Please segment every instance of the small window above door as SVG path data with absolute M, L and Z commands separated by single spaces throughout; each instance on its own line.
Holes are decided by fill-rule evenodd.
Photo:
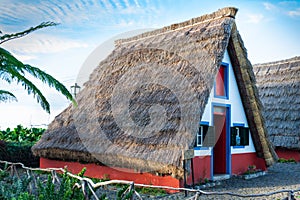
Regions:
M 228 69 L 229 65 L 226 63 L 222 63 L 220 67 L 219 68 L 217 75 L 215 79 L 214 90 L 214 96 L 217 98 L 223 98 L 228 99 L 228 81 L 229 83 L 228 76 Z

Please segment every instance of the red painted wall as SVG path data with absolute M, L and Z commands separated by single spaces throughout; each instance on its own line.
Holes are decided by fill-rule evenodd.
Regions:
M 194 171 L 194 182 L 195 184 L 203 182 L 205 178 L 209 179 L 211 178 L 210 169 L 211 164 L 210 163 L 210 156 L 196 156 L 198 157 L 194 157 L 193 161 Z M 188 185 L 192 185 L 192 174 L 189 174 L 187 178 L 187 183 Z M 183 179 L 180 184 L 182 188 L 184 185 Z
M 102 166 L 95 164 L 83 164 L 76 162 L 71 162 L 52 160 L 44 158 L 40 158 L 40 168 L 62 168 L 67 167 L 68 171 L 75 174 L 79 173 L 82 169 L 82 168 L 86 167 L 86 171 L 85 176 L 97 178 L 101 179 L 107 177 L 112 180 L 123 180 L 134 181 L 135 183 L 155 185 L 175 187 L 179 187 L 179 180 L 170 176 L 163 176 L 165 177 L 158 176 L 148 173 L 136 173 L 131 170 L 118 168 L 111 168 L 106 166 Z
M 106 166 L 102 166 L 95 164 L 83 164 L 76 162 L 72 162 L 53 160 L 44 158 L 40 158 L 40 168 L 62 168 L 66 167 L 71 173 L 78 174 L 85 166 L 87 169 L 85 175 L 89 177 L 102 178 L 108 178 L 112 180 L 124 180 L 133 181 L 136 183 L 156 185 L 164 186 L 177 187 L 183 187 L 184 185 L 183 180 L 179 180 L 170 176 L 163 176 L 165 177 L 158 176 L 148 173 L 135 173 L 133 170 L 117 168 L 111 168 Z M 249 165 L 255 165 L 257 169 L 267 170 L 264 159 L 258 158 L 255 153 L 246 153 L 244 154 L 232 154 L 232 174 L 242 174 L 247 170 Z M 202 182 L 205 178 L 210 179 L 211 177 L 211 156 L 198 156 L 193 159 L 194 169 L 194 178 L 195 184 Z M 192 186 L 192 174 L 190 173 L 187 178 L 187 184 Z
M 232 174 L 234 174 L 238 175 L 243 173 L 247 171 L 248 167 L 251 165 L 255 165 L 257 169 L 260 169 L 265 171 L 267 169 L 266 167 L 265 160 L 256 156 L 256 153 L 246 153 L 242 154 L 233 154 L 231 155 L 232 159 L 231 167 L 232 171 Z
M 292 150 L 281 148 L 276 148 L 275 150 L 279 158 L 289 159 L 293 158 L 294 159 L 298 162 L 300 162 L 300 150 Z

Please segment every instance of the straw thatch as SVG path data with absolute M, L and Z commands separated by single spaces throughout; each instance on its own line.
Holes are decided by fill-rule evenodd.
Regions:
M 290 59 L 280 61 L 254 65 L 254 70 L 257 81 L 257 86 L 259 90 L 259 95 L 263 104 L 264 108 L 263 114 L 266 120 L 266 127 L 267 127 L 271 142 L 277 147 L 281 147 L 291 149 L 296 149 L 300 150 L 300 57 L 295 57 Z
M 193 147 L 199 121 L 203 113 L 219 67 L 227 48 L 230 55 L 233 59 L 233 63 L 252 135 L 258 156 L 263 157 L 270 166 L 276 159 L 266 137 L 263 121 L 260 112 L 260 107 L 251 64 L 248 60 L 243 43 L 237 31 L 234 18 L 238 9 L 232 8 L 223 8 L 211 14 L 192 19 L 188 21 L 149 32 L 130 38 L 116 41 L 116 49 L 91 73 L 89 81 L 85 83 L 85 88 L 77 95 L 78 107 L 74 108 L 70 106 L 58 116 L 53 121 L 38 143 L 32 149 L 35 155 L 52 159 L 69 160 L 83 162 L 93 162 L 114 167 L 130 168 L 140 172 L 148 171 L 171 175 L 179 178 L 183 178 L 182 157 L 183 151 Z

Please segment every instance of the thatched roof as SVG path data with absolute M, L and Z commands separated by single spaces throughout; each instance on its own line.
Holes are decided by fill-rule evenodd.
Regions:
M 264 111 L 263 114 L 265 118 L 270 140 L 277 147 L 282 147 L 290 149 L 300 149 L 300 57 L 296 57 L 280 61 L 254 65 L 254 70 L 257 81 L 257 86 L 259 90 L 259 95 L 264 107 Z
M 268 142 L 262 118 L 260 112 L 260 107 L 251 64 L 247 58 L 246 50 L 236 28 L 235 21 L 236 8 L 223 8 L 211 14 L 206 15 L 139 35 L 128 39 L 117 40 L 115 50 L 94 70 L 84 88 L 77 96 L 78 107 L 74 108 L 70 106 L 55 118 L 40 140 L 32 149 L 35 155 L 52 159 L 71 160 L 83 162 L 94 162 L 116 167 L 129 168 L 138 171 L 148 171 L 171 175 L 179 178 L 183 176 L 182 159 L 183 151 L 192 148 L 200 119 L 203 113 L 219 67 L 227 48 L 232 60 L 242 96 L 243 103 L 246 109 L 246 113 L 258 156 L 265 158 L 267 164 L 272 164 L 275 159 L 272 148 Z

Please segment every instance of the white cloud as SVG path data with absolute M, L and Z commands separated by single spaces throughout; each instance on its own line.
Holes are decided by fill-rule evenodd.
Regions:
M 24 104 L 20 99 L 20 101 L 15 103 L 11 103 L 1 104 L 0 111 L 4 115 L 0 116 L 0 129 L 4 129 L 8 127 L 14 128 L 15 127 L 19 124 L 21 124 L 26 127 L 41 125 L 45 126 L 49 124 L 63 109 L 51 109 L 51 113 L 50 115 L 40 107 L 40 105 L 36 103 L 34 99 L 32 99 L 32 104 Z
M 14 53 L 14 55 L 17 59 L 23 61 L 21 62 L 25 62 L 36 59 L 37 57 L 38 56 L 23 54 L 18 54 Z
M 75 48 L 84 48 L 88 47 L 88 44 L 80 41 L 65 38 L 52 36 L 41 34 L 32 34 L 32 35 L 24 37 L 24 38 L 11 41 L 7 42 L 3 44 L 4 47 L 20 56 L 22 56 L 19 54 L 24 54 L 45 53 L 55 53 Z
M 263 3 L 263 4 L 266 10 L 272 10 L 276 9 L 276 6 L 275 5 L 268 2 L 267 2 Z
M 103 17 L 99 14 L 108 14 L 114 13 L 116 14 L 125 11 L 124 13 L 131 13 L 135 10 L 139 10 L 140 13 L 140 9 L 146 10 L 152 7 L 151 5 L 146 5 L 142 8 L 138 0 L 131 1 L 125 0 L 126 1 L 114 0 L 100 0 L 102 1 L 93 0 L 89 2 L 82 0 L 76 0 L 66 2 L 58 0 L 35 2 L 27 3 L 20 1 L 16 1 L 13 3 L 8 1 L 5 7 L 0 7 L 0 16 L 2 15 L 7 18 L 14 18 L 17 20 L 29 19 L 31 21 L 44 21 L 45 19 L 61 23 L 74 23 L 78 22 L 82 23 L 86 20 L 97 20 L 96 18 Z M 127 8 L 129 11 L 126 12 Z M 14 11 L 18 10 L 18 12 Z
M 133 14 L 145 14 L 145 10 L 147 9 L 142 8 L 138 8 L 131 6 L 130 6 L 126 8 L 119 11 L 121 12 L 118 13 L 130 15 Z
M 278 3 L 280 6 L 294 6 L 298 4 L 298 2 L 296 1 L 292 1 L 288 0 L 290 1 L 282 1 Z
M 138 0 L 134 0 L 134 2 L 137 8 L 141 8 L 140 7 Z
M 264 6 L 266 10 L 272 11 L 276 11 L 280 14 L 286 15 L 292 17 L 299 17 L 300 15 L 300 13 L 299 2 L 295 1 L 282 1 L 275 4 L 274 4 L 267 2 L 263 3 Z
M 17 40 L 3 44 L 7 49 L 19 56 L 24 57 L 23 61 L 32 59 L 33 55 L 27 54 L 40 53 L 47 53 L 60 52 L 68 49 L 85 47 L 92 44 L 91 37 L 95 40 L 110 32 L 117 33 L 123 30 L 126 31 L 138 28 L 153 27 L 157 22 L 161 22 L 161 17 L 164 13 L 161 7 L 162 3 L 157 0 L 150 1 L 144 0 L 88 0 L 72 0 L 68 1 L 56 0 L 43 1 L 35 0 L 28 2 L 16 0 L 1 0 L 0 4 L 7 5 L 0 7 L 0 30 L 4 33 L 9 33 L 18 32 L 46 21 L 53 21 L 61 24 L 55 27 L 51 27 L 50 33 L 46 30 L 40 30 L 25 37 L 19 41 Z M 51 34 L 60 35 L 62 38 L 52 38 L 48 36 Z M 89 44 L 83 44 L 80 40 L 85 37 Z M 34 35 L 36 34 L 48 34 L 45 38 Z M 63 36 L 67 38 L 72 38 L 72 40 L 64 39 Z M 29 41 L 28 37 L 34 38 Z
M 12 128 L 19 124 L 25 125 L 23 126 L 28 127 L 35 125 L 42 125 L 49 124 L 55 117 L 57 115 L 63 110 L 71 103 L 67 100 L 61 95 L 53 89 L 49 89 L 49 88 L 40 84 L 41 85 L 37 85 L 44 95 L 50 104 L 51 115 L 49 114 L 45 111 L 44 111 L 40 105 L 32 95 L 28 95 L 25 90 L 21 87 L 15 87 L 11 85 L 10 88 L 16 88 L 16 90 L 10 89 L 8 90 L 16 94 L 19 102 L 14 102 L 6 103 L 0 102 L 0 113 L 3 115 L 0 115 L 0 130 L 8 127 Z
M 246 22 L 251 23 L 252 23 L 256 24 L 261 22 L 264 18 L 265 17 L 261 14 L 251 14 L 247 15 L 248 20 L 247 18 Z
M 300 15 L 300 8 L 296 9 L 298 10 L 294 10 L 288 11 L 287 15 L 288 14 L 290 17 L 299 17 Z

